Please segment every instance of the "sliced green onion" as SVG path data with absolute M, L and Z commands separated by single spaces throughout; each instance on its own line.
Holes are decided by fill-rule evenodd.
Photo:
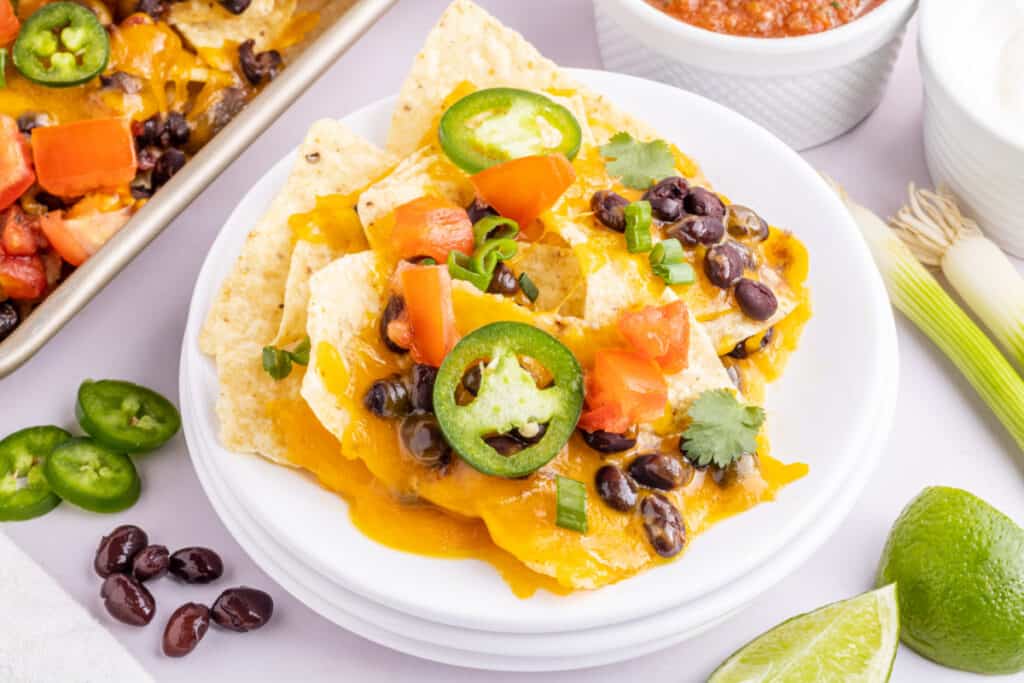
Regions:
M 695 280 L 695 272 L 692 266 L 688 263 L 684 263 L 662 264 L 652 267 L 654 274 L 663 280 L 669 285 L 692 284 Z
M 493 273 L 485 273 L 479 272 L 473 268 L 473 260 L 461 252 L 453 251 L 449 251 L 447 263 L 450 276 L 455 279 L 464 280 L 472 284 L 481 291 L 486 292 L 492 279 Z
M 583 533 L 587 533 L 586 498 L 586 488 L 582 482 L 556 474 L 556 524 L 560 527 Z
M 432 266 L 437 265 L 437 261 L 430 257 L 424 257 L 418 261 L 418 265 Z
M 490 215 L 482 218 L 475 223 L 473 227 L 475 245 L 478 247 L 482 245 L 487 241 L 491 239 L 514 239 L 519 233 L 519 226 L 517 222 L 511 219 L 499 216 Z
M 518 244 L 514 239 L 506 238 L 494 238 L 488 240 L 476 249 L 471 259 L 471 268 L 477 272 L 492 275 L 499 261 L 507 260 L 515 256 L 518 250 Z
M 1007 429 L 1020 448 L 1024 451 L 1024 382 L 995 345 L 947 293 L 904 243 L 885 223 L 869 210 L 852 201 L 841 187 L 832 181 L 833 187 L 843 200 L 866 240 L 885 283 L 893 305 L 926 334 L 962 373 Z
M 518 284 L 523 293 L 531 303 L 536 301 L 539 295 L 539 289 L 525 271 L 518 276 Z
M 299 342 L 293 350 L 289 354 L 292 361 L 298 365 L 307 366 L 309 362 L 311 347 L 311 341 L 309 336 L 307 335 L 303 340 Z
M 660 241 L 654 245 L 649 257 L 650 263 L 652 267 L 663 265 L 679 264 L 685 262 L 685 253 L 682 245 L 678 239 L 674 238 L 671 238 Z
M 262 349 L 262 364 L 263 368 L 273 379 L 278 380 L 284 379 L 291 373 L 292 367 L 292 360 L 291 356 L 287 351 L 271 346 L 267 346 Z
M 0 48 L 0 88 L 4 88 L 7 86 L 6 77 L 6 69 L 8 54 L 7 48 Z
M 984 236 L 976 222 L 962 215 L 953 196 L 945 188 L 935 192 L 917 190 L 912 183 L 909 189 L 910 200 L 890 223 L 915 256 L 926 265 L 940 268 L 954 289 L 980 319 L 1020 368 L 1024 368 L 1024 279 L 1002 251 Z
M 630 253 L 640 253 L 650 251 L 653 245 L 650 229 L 652 220 L 651 207 L 648 201 L 636 201 L 625 207 L 625 219 L 626 223 L 625 234 L 627 249 Z

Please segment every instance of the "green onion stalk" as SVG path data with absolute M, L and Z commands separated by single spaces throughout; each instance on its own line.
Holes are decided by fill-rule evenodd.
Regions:
M 1020 448 L 1024 451 L 1024 381 L 997 347 L 948 294 L 896 233 L 871 211 L 851 200 L 841 186 L 828 179 L 861 230 L 886 285 L 892 304 L 928 336 L 961 372 L 1007 429 Z

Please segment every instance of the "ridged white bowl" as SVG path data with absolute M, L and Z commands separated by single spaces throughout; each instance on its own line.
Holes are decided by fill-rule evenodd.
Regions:
M 598 41 L 605 68 L 657 80 L 701 94 L 735 110 L 771 131 L 796 150 L 814 147 L 845 133 L 871 113 L 881 101 L 903 38 L 906 24 L 916 7 L 916 0 L 888 0 L 875 10 L 850 24 L 815 35 L 778 39 L 749 38 L 714 33 L 674 19 L 641 0 L 594 0 Z
M 920 62 L 925 89 L 924 112 L 924 144 L 927 164 L 934 183 L 947 185 L 954 192 L 965 212 L 976 220 L 990 237 L 1005 250 L 1019 257 L 1024 257 L 1024 222 L 1021 217 L 1021 204 L 1024 197 L 1024 136 L 1017 134 L 999 117 L 992 104 L 984 104 L 976 91 L 964 88 L 955 78 L 956 65 L 950 62 L 958 51 L 949 41 L 959 34 L 966 22 L 975 22 L 983 11 L 989 10 L 999 13 L 1014 11 L 1012 3 L 964 4 L 944 2 L 925 2 L 922 9 L 919 44 Z M 987 82 L 982 70 L 977 77 Z

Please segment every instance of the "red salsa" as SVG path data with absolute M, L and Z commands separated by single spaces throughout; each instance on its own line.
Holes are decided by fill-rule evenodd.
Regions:
M 649 4 L 677 19 L 711 31 L 741 36 L 775 38 L 798 36 L 822 32 L 847 24 L 880 5 L 885 0 L 646 0 Z

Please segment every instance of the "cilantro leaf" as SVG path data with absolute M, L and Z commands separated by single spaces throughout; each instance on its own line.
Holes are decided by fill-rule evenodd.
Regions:
M 293 363 L 304 366 L 308 365 L 311 348 L 310 338 L 307 336 L 298 343 L 292 351 L 270 346 L 263 347 L 261 355 L 263 368 L 274 380 L 282 380 L 292 372 Z
M 686 454 L 699 468 L 713 464 L 724 469 L 747 453 L 754 453 L 757 447 L 756 437 L 765 419 L 765 412 L 761 407 L 744 405 L 728 389 L 703 391 L 687 412 L 692 422 L 683 435 Z
M 644 143 L 634 139 L 629 133 L 619 132 L 612 137 L 608 143 L 599 148 L 605 160 L 608 173 L 619 178 L 623 184 L 633 189 L 646 190 L 655 182 L 675 173 L 675 162 L 668 144 L 663 140 L 656 140 Z

